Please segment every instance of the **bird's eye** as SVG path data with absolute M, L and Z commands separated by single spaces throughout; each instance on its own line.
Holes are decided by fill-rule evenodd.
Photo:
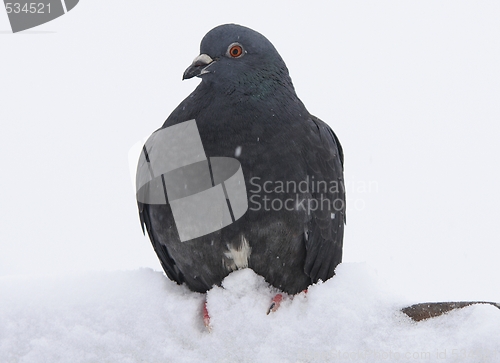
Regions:
M 236 43 L 232 43 L 228 48 L 228 55 L 232 57 L 233 58 L 237 58 L 243 55 L 244 51 L 242 46 Z

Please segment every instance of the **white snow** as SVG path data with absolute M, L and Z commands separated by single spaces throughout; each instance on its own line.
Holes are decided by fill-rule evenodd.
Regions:
M 250 269 L 235 271 L 224 280 L 223 287 L 215 287 L 207 293 L 208 308 L 211 315 L 212 332 L 207 332 L 202 321 L 202 305 L 206 295 L 191 292 L 184 286 L 179 286 L 167 279 L 162 273 L 147 269 L 121 272 L 98 272 L 62 277 L 0 277 L 0 362 L 18 363 L 39 362 L 149 362 L 422 362 L 498 362 L 500 358 L 500 310 L 486 305 L 468 307 L 431 320 L 415 323 L 398 311 L 409 302 L 385 289 L 375 274 L 364 264 L 343 264 L 337 267 L 337 275 L 326 282 L 309 287 L 308 292 L 284 299 L 278 311 L 266 316 L 271 299 L 278 292 Z

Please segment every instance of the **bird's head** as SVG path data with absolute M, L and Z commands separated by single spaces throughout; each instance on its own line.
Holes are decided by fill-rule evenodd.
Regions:
M 202 78 L 203 82 L 214 84 L 227 93 L 239 90 L 247 95 L 271 92 L 277 87 L 286 87 L 293 91 L 293 86 L 285 63 L 271 42 L 261 34 L 249 28 L 234 24 L 225 24 L 217 27 L 208 32 L 202 40 L 200 47 L 200 55 L 195 58 L 193 62 L 184 72 L 183 79 L 189 79 L 196 76 Z

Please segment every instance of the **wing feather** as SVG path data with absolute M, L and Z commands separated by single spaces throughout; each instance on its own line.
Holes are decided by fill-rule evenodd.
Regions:
M 307 225 L 307 230 L 304 238 L 306 247 L 306 258 L 304 272 L 310 276 L 313 282 L 320 280 L 325 281 L 334 275 L 335 267 L 342 261 L 342 254 L 344 227 L 346 218 L 345 207 L 345 188 L 343 176 L 343 150 L 337 137 L 328 125 L 316 117 L 311 116 L 311 128 L 317 139 L 315 143 L 314 136 L 311 137 L 310 149 L 306 151 L 306 159 L 308 163 L 308 174 L 315 183 L 311 193 L 311 198 L 316 200 L 318 207 L 310 210 L 310 214 Z M 321 181 L 325 181 L 327 186 L 317 183 Z

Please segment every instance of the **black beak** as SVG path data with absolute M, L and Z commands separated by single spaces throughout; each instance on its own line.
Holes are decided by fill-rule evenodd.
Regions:
M 192 78 L 195 76 L 200 76 L 210 72 L 206 69 L 215 61 L 211 57 L 206 54 L 201 54 L 193 60 L 192 64 L 186 69 L 183 75 L 183 80 Z

